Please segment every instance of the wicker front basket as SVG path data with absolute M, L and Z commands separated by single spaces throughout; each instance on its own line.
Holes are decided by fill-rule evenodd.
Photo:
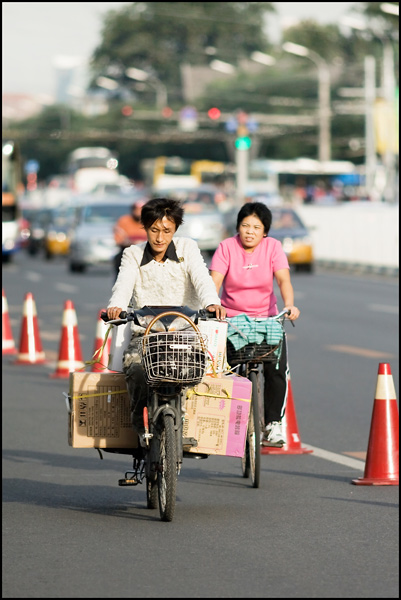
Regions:
M 152 385 L 167 383 L 180 383 L 184 385 L 194 385 L 200 382 L 205 374 L 207 366 L 207 352 L 204 337 L 195 331 L 185 331 L 163 332 L 152 333 L 139 339 L 138 347 L 147 380 Z

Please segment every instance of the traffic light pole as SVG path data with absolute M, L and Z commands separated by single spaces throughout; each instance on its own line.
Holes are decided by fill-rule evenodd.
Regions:
M 249 149 L 236 149 L 236 187 L 237 194 L 236 196 L 238 209 L 245 203 L 245 197 L 246 189 L 248 181 L 248 167 Z

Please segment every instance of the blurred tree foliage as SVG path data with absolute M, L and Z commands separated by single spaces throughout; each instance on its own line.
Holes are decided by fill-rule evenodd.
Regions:
M 180 66 L 185 63 L 201 65 L 207 65 L 210 58 L 207 49 L 214 48 L 218 54 L 222 50 L 230 55 L 232 63 L 236 64 L 240 58 L 246 56 L 265 45 L 264 18 L 266 14 L 275 10 L 272 3 L 265 2 L 136 2 L 117 10 L 109 11 L 105 17 L 100 45 L 95 49 L 91 64 L 93 77 L 91 84 L 95 87 L 97 76 L 112 76 L 121 83 L 132 84 L 125 74 L 125 70 L 130 67 L 141 69 L 156 77 L 164 84 L 168 86 L 169 97 L 174 102 L 183 102 Z
M 139 176 L 138 164 L 142 158 L 163 155 L 179 155 L 190 158 L 207 158 L 213 160 L 231 160 L 224 141 L 165 142 L 147 143 L 141 138 L 135 139 L 135 130 L 151 133 L 177 127 L 164 118 L 139 122 L 123 116 L 120 108 L 127 103 L 133 106 L 135 113 L 154 107 L 154 90 L 148 94 L 135 92 L 135 83 L 124 75 L 128 67 L 140 68 L 155 76 L 167 86 L 169 100 L 176 111 L 183 106 L 180 64 L 185 62 L 194 66 L 205 66 L 215 57 L 237 66 L 237 74 L 229 78 L 223 77 L 207 87 L 203 96 L 192 103 L 202 112 L 215 105 L 227 113 L 241 109 L 249 113 L 304 115 L 316 114 L 318 103 L 317 69 L 312 61 L 283 52 L 280 46 L 271 46 L 265 27 L 268 20 L 275 15 L 274 3 L 256 2 L 137 2 L 106 14 L 101 42 L 93 54 L 90 88 L 100 90 L 95 84 L 98 75 L 114 78 L 126 94 L 119 97 L 109 93 L 109 113 L 87 118 L 66 106 L 49 106 L 37 117 L 12 125 L 25 136 L 21 141 L 22 154 L 27 158 L 36 157 L 40 162 L 39 178 L 60 172 L 68 152 L 81 145 L 106 145 L 120 154 L 120 172 L 134 178 Z M 341 95 L 341 88 L 364 88 L 364 56 L 373 55 L 376 59 L 378 88 L 381 83 L 383 59 L 383 40 L 390 40 L 394 48 L 395 70 L 398 86 L 398 16 L 383 14 L 378 2 L 355 3 L 354 14 L 359 11 L 367 24 L 366 31 L 350 30 L 336 24 L 322 25 L 309 19 L 284 30 L 282 41 L 290 41 L 307 47 L 321 56 L 329 66 L 331 78 L 332 130 L 332 159 L 347 159 L 359 163 L 364 161 L 364 115 L 341 109 L 344 102 L 362 102 L 356 98 L 345 99 Z M 317 153 L 317 129 L 301 127 L 278 129 L 275 134 L 263 140 L 258 147 L 259 155 L 286 159 L 301 156 L 315 158 Z M 276 64 L 270 68 L 252 62 L 248 59 L 255 49 L 275 56 Z M 217 131 L 226 132 L 223 123 L 209 123 Z

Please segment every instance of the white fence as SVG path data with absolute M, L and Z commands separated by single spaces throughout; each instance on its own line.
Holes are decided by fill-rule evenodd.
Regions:
M 398 271 L 399 263 L 399 206 L 381 203 L 361 202 L 349 202 L 336 206 L 315 205 L 300 205 L 295 208 L 310 230 L 314 245 L 314 251 L 316 262 L 322 262 L 335 263 L 352 266 L 370 267 Z

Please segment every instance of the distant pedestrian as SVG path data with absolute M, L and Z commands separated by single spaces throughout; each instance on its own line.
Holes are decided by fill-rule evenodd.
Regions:
M 131 207 L 130 214 L 127 214 L 120 217 L 114 227 L 113 231 L 115 240 L 120 249 L 114 260 L 116 275 L 118 274 L 122 256 L 124 249 L 134 244 L 147 240 L 146 232 L 141 222 L 141 211 L 143 206 L 146 202 L 146 200 L 137 200 Z

